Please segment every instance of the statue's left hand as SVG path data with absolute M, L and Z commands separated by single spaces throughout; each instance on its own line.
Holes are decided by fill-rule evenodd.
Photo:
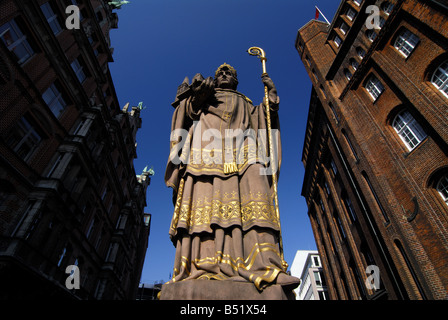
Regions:
M 271 78 L 266 74 L 265 74 L 263 75 L 262 76 L 262 81 L 265 86 L 267 86 L 268 90 L 273 90 L 273 89 L 275 90 L 276 89 L 274 84 Z
M 277 89 L 276 88 L 271 78 L 266 74 L 262 75 L 262 81 L 264 85 L 268 88 L 269 99 L 271 103 L 278 103 Z

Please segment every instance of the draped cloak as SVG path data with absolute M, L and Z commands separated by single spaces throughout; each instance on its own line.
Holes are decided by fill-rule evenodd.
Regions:
M 297 283 L 298 279 L 287 275 L 283 269 L 278 241 L 279 223 L 273 203 L 272 175 L 266 171 L 271 165 L 267 148 L 266 108 L 263 104 L 256 106 L 244 95 L 236 91 L 228 89 L 215 89 L 215 95 L 199 108 L 195 109 L 191 96 L 180 101 L 173 114 L 172 123 L 171 150 L 165 174 L 165 181 L 168 186 L 173 188 L 174 211 L 169 232 L 172 241 L 176 248 L 172 282 L 194 279 L 209 279 L 243 281 L 253 282 L 260 291 L 268 284 L 283 282 L 284 284 Z M 277 168 L 281 161 L 281 153 L 278 114 L 279 98 L 270 102 L 271 114 L 271 125 L 275 140 Z

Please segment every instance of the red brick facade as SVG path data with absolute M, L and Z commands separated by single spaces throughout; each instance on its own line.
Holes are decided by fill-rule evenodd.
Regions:
M 110 28 L 116 28 L 118 19 L 113 7 L 106 1 L 95 0 L 87 1 L 44 0 L 34 1 L 5 0 L 0 2 L 0 192 L 0 298 L 46 298 L 50 297 L 88 299 L 135 299 L 147 246 L 149 231 L 149 215 L 144 213 L 146 202 L 146 190 L 150 182 L 149 171 L 136 176 L 132 161 L 136 156 L 135 144 L 136 132 L 141 126 L 140 109 L 133 106 L 120 109 L 108 65 L 112 58 L 109 35 Z M 66 29 L 66 6 L 78 3 L 82 17 L 80 29 Z M 67 277 L 66 270 L 67 265 L 77 265 L 80 272 L 80 289 L 68 290 L 65 285 Z
M 448 295 L 448 203 L 442 189 L 448 173 L 448 121 L 448 90 L 444 85 L 444 62 L 448 61 L 448 7 L 439 1 L 348 1 L 342 1 L 331 25 L 313 20 L 299 30 L 296 42 L 297 49 L 313 84 L 307 128 L 302 158 L 306 171 L 302 194 L 307 200 L 309 213 L 332 299 L 446 299 Z M 379 266 L 381 284 L 379 288 L 370 289 L 366 284 L 368 264 Z M 369 14 L 365 12 L 369 5 L 377 5 L 381 16 L 380 29 L 369 29 L 366 24 Z

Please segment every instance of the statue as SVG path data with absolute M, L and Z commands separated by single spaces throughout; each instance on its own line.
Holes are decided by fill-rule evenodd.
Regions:
M 121 9 L 121 7 L 122 5 L 130 3 L 129 1 L 121 0 L 113 0 L 115 1 L 111 1 L 107 3 L 113 7 L 113 8 L 117 9 Z
M 170 237 L 176 249 L 173 277 L 167 284 L 191 280 L 221 280 L 213 283 L 250 283 L 258 293 L 273 285 L 277 285 L 287 292 L 298 286 L 301 280 L 287 274 L 281 246 L 280 221 L 273 204 L 272 169 L 277 170 L 268 159 L 273 157 L 267 149 L 266 130 L 266 101 L 256 107 L 248 97 L 236 91 L 238 82 L 236 69 L 225 63 L 216 70 L 214 79 L 197 74 L 189 85 L 188 78 L 179 86 L 173 112 L 170 155 L 165 174 L 165 183 L 173 189 L 174 213 L 169 231 Z M 278 111 L 279 99 L 275 85 L 265 71 L 262 76 L 271 113 L 270 121 L 275 132 L 276 161 L 281 162 Z

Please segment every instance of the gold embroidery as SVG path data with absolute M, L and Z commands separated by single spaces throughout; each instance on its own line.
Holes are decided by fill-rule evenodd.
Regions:
M 171 226 L 171 230 L 175 231 L 179 225 L 188 229 L 190 233 L 193 232 L 194 227 L 199 227 L 204 225 L 208 226 L 212 223 L 223 224 L 235 224 L 242 225 L 244 230 L 258 221 L 268 222 L 274 226 L 278 226 L 278 221 L 273 204 L 266 200 L 261 199 L 269 197 L 258 192 L 258 198 L 254 197 L 251 199 L 257 199 L 244 202 L 244 198 L 249 196 L 242 197 L 242 201 L 238 200 L 232 200 L 224 202 L 216 199 L 210 201 L 207 197 L 197 200 L 193 204 L 190 198 L 184 200 L 180 204 L 180 197 L 183 190 L 179 189 L 175 210 Z M 228 194 L 222 198 L 229 198 Z
M 229 174 L 233 173 L 238 172 L 238 167 L 236 163 L 234 162 L 232 163 L 225 163 L 224 166 L 224 172 L 225 174 Z
M 250 272 L 260 252 L 265 252 L 269 251 L 272 252 L 280 258 L 281 256 L 276 245 L 269 243 L 255 243 L 246 259 L 239 257 L 233 258 L 228 254 L 223 254 L 222 251 L 216 251 L 214 257 L 207 257 L 200 259 L 196 259 L 192 262 L 198 270 L 204 265 L 211 265 L 223 263 L 229 265 L 236 273 L 240 268 Z M 249 281 L 253 282 L 260 291 L 263 287 L 262 282 L 270 283 L 274 281 L 277 276 L 282 270 L 278 266 L 272 265 L 264 267 L 264 270 L 253 270 L 249 277 Z M 198 279 L 209 279 L 224 280 L 230 277 L 219 272 L 218 274 L 208 273 L 199 276 Z M 188 276 L 190 275 L 189 266 L 189 259 L 183 255 L 181 258 L 181 271 L 185 271 Z M 174 282 L 176 276 L 180 274 L 179 270 L 175 267 L 172 281 Z M 264 271 L 261 275 L 260 273 Z
M 184 179 L 181 179 L 179 186 L 174 212 L 171 226 L 171 230 L 173 231 L 175 230 L 175 226 L 177 226 L 179 219 L 179 213 L 181 205 L 181 202 L 183 195 Z

